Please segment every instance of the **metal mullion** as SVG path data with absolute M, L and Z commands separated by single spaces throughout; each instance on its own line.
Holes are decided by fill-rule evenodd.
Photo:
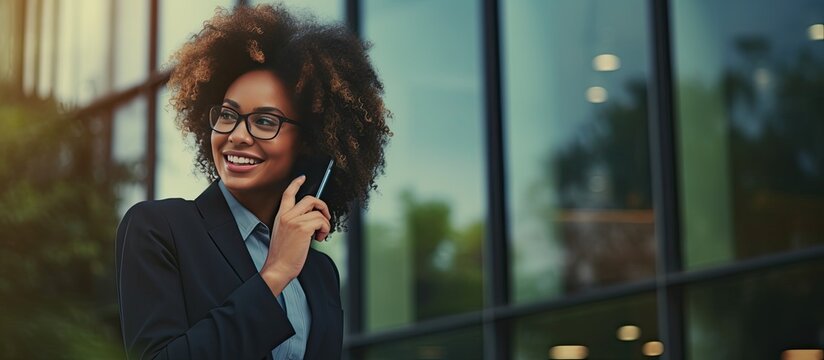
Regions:
M 511 305 L 504 305 L 483 310 L 431 319 L 411 324 L 405 327 L 348 337 L 346 344 L 350 347 L 361 347 L 410 338 L 446 332 L 496 322 L 506 322 L 526 316 L 564 309 L 571 307 L 622 298 L 654 291 L 657 287 L 654 278 L 650 280 L 616 286 L 560 298 L 527 304 Z M 509 358 L 508 355 L 502 358 Z
M 483 0 L 482 19 L 484 82 L 486 125 L 487 168 L 488 190 L 488 225 L 485 239 L 483 260 L 484 281 L 483 340 L 485 359 L 503 359 L 510 358 L 508 322 L 496 321 L 496 309 L 507 306 L 509 299 L 509 278 L 505 186 L 501 86 L 499 4 L 497 0 Z
M 12 72 L 12 83 L 15 89 L 23 93 L 24 87 L 24 77 L 26 53 L 26 46 L 25 39 L 26 39 L 28 15 L 27 4 L 26 0 L 16 0 L 16 16 L 18 20 L 14 31 L 13 50 L 15 57 L 12 61 L 14 68 Z
M 148 79 L 144 83 L 138 84 L 122 90 L 118 90 L 103 96 L 93 101 L 89 104 L 74 111 L 70 117 L 73 118 L 84 118 L 106 110 L 107 108 L 111 108 L 130 101 L 139 96 L 149 94 L 152 89 L 161 87 L 169 80 L 170 72 L 165 70 L 164 72 L 157 72 L 150 74 Z
M 682 265 L 678 200 L 677 164 L 674 107 L 669 8 L 669 0 L 649 0 L 649 26 L 651 37 L 651 75 L 649 83 L 649 112 L 648 116 L 653 198 L 656 223 L 657 254 L 656 258 L 657 270 L 657 308 L 660 340 L 665 344 L 664 359 L 683 359 L 686 355 L 684 351 L 683 292 L 681 286 L 671 286 L 668 279 L 673 274 L 682 271 Z
M 119 32 L 117 28 L 116 22 L 120 1 L 112 1 L 110 5 L 108 21 L 109 31 L 109 39 L 107 57 L 107 93 L 112 93 L 114 88 L 115 66 L 115 49 Z M 115 106 L 109 106 L 104 111 L 104 123 L 105 143 L 103 147 L 105 152 L 106 166 L 108 172 L 114 162 L 113 156 L 114 152 L 113 148 L 115 145 L 113 141 L 114 133 L 114 120 Z
M 345 313 L 347 317 L 347 327 L 343 346 L 344 354 L 348 358 L 351 348 L 348 341 L 353 336 L 363 333 L 365 320 L 363 285 L 364 268 L 363 233 L 363 215 L 361 203 L 356 201 L 351 206 L 350 211 L 346 241 L 346 245 L 347 293 L 346 309 Z
M 146 157 L 145 161 L 146 171 L 146 195 L 147 199 L 154 199 L 156 194 L 156 175 L 157 153 L 157 90 L 160 86 L 150 86 L 146 89 L 147 103 L 147 128 Z M 148 56 L 149 74 L 154 74 L 157 69 L 158 45 L 158 15 L 159 0 L 150 0 L 149 27 L 149 47 Z
M 612 286 L 554 299 L 496 309 L 496 320 L 522 317 L 559 310 L 571 307 L 633 296 L 658 289 L 662 287 L 684 287 L 694 284 L 698 284 L 764 271 L 811 261 L 824 261 L 824 245 L 817 246 L 756 258 L 733 262 L 726 265 L 668 275 L 662 285 L 657 278 Z
M 673 287 L 717 280 L 724 278 L 741 275 L 749 273 L 768 270 L 815 260 L 824 261 L 824 245 L 819 245 L 811 247 L 754 258 L 742 260 L 738 260 L 727 265 L 719 266 L 675 274 L 670 274 L 667 278 L 667 286 Z
M 50 65 L 51 69 L 49 82 L 50 84 L 49 93 L 52 98 L 56 98 L 56 92 L 58 65 L 59 35 L 59 22 L 60 0 L 54 0 L 52 3 L 52 44 L 52 49 Z
M 602 302 L 626 298 L 651 292 L 662 287 L 681 287 L 713 281 L 810 261 L 824 260 L 824 245 L 732 263 L 722 266 L 679 274 L 671 274 L 663 285 L 655 278 L 611 286 L 552 299 L 525 304 L 499 306 L 493 309 L 493 320 L 497 322 L 506 321 Z M 344 347 L 359 348 L 416 337 L 457 330 L 483 324 L 487 319 L 481 311 L 471 312 L 428 320 L 389 330 L 352 335 L 346 341 Z
M 365 247 L 364 232 L 364 217 L 362 205 L 359 201 L 355 201 L 350 209 L 350 213 L 346 243 L 347 294 L 346 309 L 347 319 L 346 340 L 343 345 L 343 356 L 348 359 L 354 357 L 355 353 L 347 340 L 364 332 L 365 317 L 364 304 L 365 295 L 364 290 Z M 357 37 L 362 38 L 360 23 L 360 13 L 361 5 L 358 0 L 345 0 L 345 20 L 348 27 Z
M 33 60 L 32 83 L 31 94 L 37 96 L 39 84 L 40 72 L 40 65 L 41 47 L 43 44 L 42 34 L 43 14 L 43 0 L 32 0 L 33 11 L 34 15 L 32 19 L 33 21 L 33 28 L 32 26 L 33 34 L 32 38 L 33 40 Z
M 362 4 L 360 0 L 345 0 L 345 11 L 346 23 L 350 30 L 354 33 L 359 37 L 362 38 L 361 19 L 360 13 Z

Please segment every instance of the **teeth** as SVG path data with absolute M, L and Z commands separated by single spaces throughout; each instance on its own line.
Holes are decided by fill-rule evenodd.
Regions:
M 227 159 L 231 162 L 237 164 L 256 164 L 261 162 L 255 159 L 237 156 L 231 155 L 227 155 Z

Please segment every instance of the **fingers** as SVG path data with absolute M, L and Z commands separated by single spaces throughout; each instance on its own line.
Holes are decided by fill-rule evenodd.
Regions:
M 288 211 L 294 212 L 294 216 L 299 216 L 314 210 L 318 210 L 325 216 L 329 219 L 331 219 L 331 215 L 327 204 L 323 201 L 315 197 L 311 196 L 305 196 L 304 198 L 297 202 L 291 210 Z
M 295 206 L 295 196 L 301 185 L 305 182 L 306 176 L 302 175 L 294 179 L 287 187 L 284 191 L 280 204 L 279 210 L 278 214 L 282 214 Z
M 323 201 L 313 196 L 306 196 L 299 200 L 295 199 L 296 194 L 300 187 L 305 182 L 306 176 L 300 176 L 292 181 L 283 193 L 278 213 L 279 222 L 286 223 L 298 224 L 308 231 L 311 230 L 316 240 L 325 239 L 331 231 L 331 214 L 327 204 Z
M 331 222 L 323 214 L 318 211 L 312 211 L 297 218 L 294 220 L 298 223 L 311 235 L 317 235 L 313 237 L 316 240 L 321 240 L 326 238 L 331 231 Z

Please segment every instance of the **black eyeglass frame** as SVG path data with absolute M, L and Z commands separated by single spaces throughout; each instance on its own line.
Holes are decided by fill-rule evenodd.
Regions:
M 242 114 L 232 108 L 221 105 L 216 105 L 209 109 L 209 120 L 210 128 L 214 131 L 221 134 L 230 134 L 235 130 L 240 122 L 244 122 L 246 125 L 247 132 L 253 137 L 260 140 L 270 140 L 275 138 L 279 133 L 283 123 L 286 122 L 298 127 L 302 126 L 300 123 L 287 117 L 269 112 L 261 112 L 261 111 Z M 249 117 L 256 114 L 272 116 L 278 120 L 278 126 L 277 130 L 273 136 L 268 138 L 259 137 L 253 134 L 250 123 L 248 120 Z M 225 110 L 231 111 L 238 116 L 232 129 L 227 131 L 222 131 L 215 129 L 212 123 L 212 114 L 215 110 L 220 114 Z

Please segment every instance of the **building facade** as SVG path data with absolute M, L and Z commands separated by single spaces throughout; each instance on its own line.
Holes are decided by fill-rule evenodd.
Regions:
M 351 359 L 667 359 L 824 358 L 824 202 L 824 2 L 817 0 L 599 0 L 413 0 L 294 0 L 286 5 L 315 14 L 322 20 L 344 22 L 372 45 L 370 56 L 385 85 L 393 137 L 387 151 L 387 167 L 367 207 L 351 218 L 349 230 L 316 247 L 334 257 L 342 274 L 346 324 L 345 351 Z M 139 200 L 172 197 L 194 198 L 208 184 L 192 170 L 194 150 L 175 127 L 166 89 L 169 56 L 214 13 L 215 6 L 253 5 L 257 1 L 231 0 L 11 0 L 2 4 L 7 32 L 2 77 L 31 94 L 54 97 L 99 125 L 102 152 L 109 161 L 133 166 L 141 180 L 120 189 L 122 211 Z

